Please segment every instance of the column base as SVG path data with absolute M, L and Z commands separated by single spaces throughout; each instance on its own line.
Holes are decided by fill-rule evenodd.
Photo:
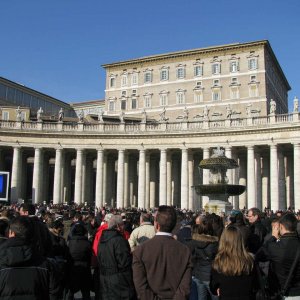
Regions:
M 221 213 L 225 213 L 225 215 L 228 215 L 233 208 L 232 204 L 228 202 L 217 200 L 210 200 L 204 207 L 206 212 L 218 214 L 218 215 Z

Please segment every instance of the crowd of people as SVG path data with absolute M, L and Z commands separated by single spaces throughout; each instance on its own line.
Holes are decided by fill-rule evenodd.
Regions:
M 0 299 L 35 299 L 48 300 L 57 299 L 72 300 L 79 290 L 84 300 L 89 300 L 93 290 L 95 299 L 108 300 L 128 299 L 157 300 L 169 299 L 182 300 L 206 300 L 265 299 L 266 295 L 278 299 L 300 299 L 300 214 L 292 211 L 281 211 L 274 213 L 269 210 L 261 211 L 256 208 L 240 210 L 232 210 L 228 216 L 207 213 L 203 210 L 194 212 L 163 205 L 151 210 L 101 208 L 95 211 L 88 207 L 78 206 L 36 206 L 29 203 L 0 207 Z

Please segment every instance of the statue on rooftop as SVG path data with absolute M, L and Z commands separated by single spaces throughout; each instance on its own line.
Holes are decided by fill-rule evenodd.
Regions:
M 270 101 L 270 115 L 274 115 L 276 112 L 276 103 L 272 98 Z
M 37 121 L 40 121 L 38 122 L 42 121 L 43 110 L 42 107 L 40 107 L 37 112 Z
M 299 101 L 297 97 L 295 95 L 294 102 L 294 110 L 292 110 L 296 113 L 300 112 L 299 111 Z
M 64 112 L 63 108 L 60 108 L 58 117 L 58 121 L 61 122 L 63 121 L 64 116 Z

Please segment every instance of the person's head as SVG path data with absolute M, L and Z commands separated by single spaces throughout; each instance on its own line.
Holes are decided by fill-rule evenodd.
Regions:
M 121 231 L 123 231 L 124 227 L 124 223 L 121 215 L 112 215 L 110 219 L 108 221 L 108 229 L 113 229 Z
M 22 204 L 21 204 L 19 212 L 21 216 L 31 215 L 35 215 L 35 206 L 32 204 L 28 203 L 24 203 Z
M 105 223 L 108 223 L 111 218 L 112 218 L 113 214 L 109 213 L 107 214 L 106 214 L 103 220 Z
M 82 212 L 76 212 L 73 219 L 75 222 L 82 221 L 83 217 L 81 213 Z
M 296 216 L 292 213 L 285 213 L 279 220 L 279 229 L 280 235 L 282 235 L 286 233 L 295 232 L 296 232 L 297 228 L 297 220 Z
M 176 212 L 174 208 L 170 206 L 163 205 L 158 207 L 158 209 L 155 216 L 155 220 L 154 225 L 155 225 L 155 229 L 160 232 L 164 232 L 171 233 L 175 226 L 177 221 L 177 217 Z
M 140 218 L 140 224 L 141 224 L 145 222 L 151 222 L 151 215 L 148 213 L 141 213 Z
M 258 208 L 252 208 L 248 210 L 248 214 L 247 217 L 249 221 L 250 224 L 251 222 L 251 224 L 256 222 L 256 221 L 260 220 L 260 216 L 261 212 Z
M 49 226 L 52 230 L 53 232 L 57 234 L 61 234 L 62 233 L 64 229 L 64 225 L 62 219 L 57 219 L 53 218 L 49 225 Z
M 246 250 L 244 246 L 243 237 L 241 232 L 239 228 L 233 225 L 229 225 L 224 229 L 220 239 L 218 252 L 216 256 L 215 260 L 212 267 L 220 273 L 230 276 L 245 274 L 249 274 L 253 267 L 253 258 Z
M 8 219 L 4 218 L 1 218 L 0 221 L 0 235 L 1 237 L 5 237 L 7 236 L 8 224 Z
M 195 220 L 195 224 L 201 224 L 203 217 L 203 216 L 199 214 L 199 215 L 196 216 Z
M 73 227 L 72 234 L 75 236 L 83 236 L 85 235 L 87 231 L 85 227 L 80 223 L 76 223 L 78 224 L 75 224 L 74 229 Z
M 32 239 L 34 235 L 34 231 L 33 224 L 30 219 L 26 216 L 20 216 L 11 220 L 9 224 L 9 238 L 16 237 L 16 238 L 20 238 L 26 241 L 26 242 L 30 242 Z
M 212 236 L 214 233 L 213 229 L 212 224 L 208 218 L 204 217 L 203 217 L 200 224 L 197 224 L 193 225 L 192 230 L 193 233 L 199 234 L 210 235 Z

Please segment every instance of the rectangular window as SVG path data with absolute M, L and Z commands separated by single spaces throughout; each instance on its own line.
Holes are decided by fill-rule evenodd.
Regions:
M 114 101 L 110 101 L 109 104 L 109 111 L 114 111 L 115 109 L 115 102 Z
M 237 72 L 238 70 L 238 62 L 237 61 L 233 61 L 231 62 L 230 63 L 230 72 Z
M 258 95 L 258 90 L 256 85 L 252 85 L 254 86 L 250 86 L 249 95 L 251 97 L 257 97 Z
M 145 96 L 144 98 L 145 102 L 145 106 L 146 108 L 150 108 L 151 106 L 151 97 L 149 96 Z
M 126 100 L 121 100 L 121 110 L 126 110 Z
M 196 77 L 204 75 L 203 74 L 203 70 L 202 66 L 195 66 L 194 69 L 194 76 Z
M 121 94 L 122 97 L 126 97 L 127 93 L 126 91 L 122 91 Z
M 127 75 L 123 75 L 122 78 L 122 84 L 121 85 L 123 86 L 127 86 Z
M 168 80 L 168 70 L 164 69 L 162 71 L 161 69 L 160 78 L 161 81 Z
M 133 109 L 137 109 L 137 99 L 135 98 L 133 98 L 131 102 L 131 108 Z
M 112 77 L 110 79 L 110 87 L 113 88 L 115 87 L 115 79 L 116 78 Z
M 135 89 L 132 90 L 132 95 L 136 95 L 137 94 L 137 90 Z
M 231 84 L 237 84 L 238 82 L 236 77 L 232 77 L 234 78 L 231 78 Z
M 212 95 L 213 101 L 217 101 L 220 100 L 220 92 L 218 91 L 214 91 Z
M 183 104 L 184 102 L 184 93 L 177 93 L 177 104 Z
M 202 83 L 203 82 L 200 81 L 196 82 L 196 87 L 200 88 L 201 86 L 202 88 Z
M 132 84 L 133 85 L 137 85 L 138 83 L 138 74 L 137 73 L 133 73 L 132 76 L 131 80 Z
M 177 72 L 177 79 L 184 79 L 185 77 L 185 69 L 183 68 L 178 68 L 176 74 Z
M 166 106 L 167 104 L 167 95 L 166 94 L 162 94 L 161 96 L 160 94 L 160 103 L 161 101 L 160 105 L 162 106 Z
M 212 74 L 220 74 L 221 72 L 221 65 L 219 63 L 215 63 L 213 64 L 212 65 Z
M 144 75 L 144 83 L 151 83 L 152 81 L 152 76 L 151 72 L 146 72 Z
M 251 83 L 252 82 L 256 82 L 256 75 L 251 75 L 250 78 Z
M 202 93 L 200 92 L 196 92 L 194 96 L 194 101 L 195 103 L 199 103 L 203 101 Z
M 231 91 L 231 99 L 238 99 L 239 95 L 238 90 L 237 88 L 232 88 Z
M 2 114 L 2 120 L 8 121 L 9 119 L 9 112 L 7 111 L 3 111 Z
M 251 58 L 250 60 L 249 58 L 248 65 L 249 70 L 253 70 L 257 69 L 257 59 L 255 58 Z
M 219 86 L 220 84 L 220 83 L 219 79 L 215 79 L 214 81 L 213 79 L 213 86 Z

